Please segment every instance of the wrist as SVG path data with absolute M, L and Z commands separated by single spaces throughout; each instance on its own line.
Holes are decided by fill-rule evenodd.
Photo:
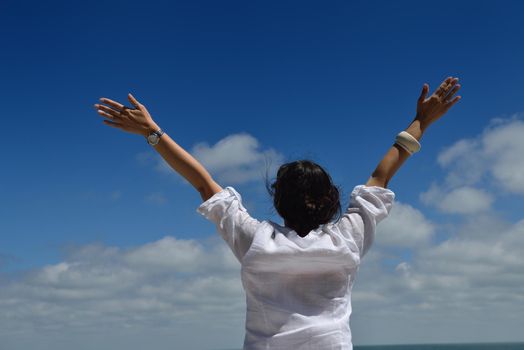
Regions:
M 424 131 L 430 126 L 431 122 L 428 121 L 428 118 L 425 117 L 418 114 L 417 114 L 413 121 L 413 122 L 418 121 L 419 124 L 421 129 Z
M 405 130 L 407 132 L 418 140 L 420 140 L 425 131 L 429 125 L 417 118 L 415 118 L 411 123 Z
M 161 128 L 155 123 L 151 123 L 147 125 L 145 129 L 144 128 L 143 136 L 147 138 L 152 132 L 155 132 L 159 130 Z

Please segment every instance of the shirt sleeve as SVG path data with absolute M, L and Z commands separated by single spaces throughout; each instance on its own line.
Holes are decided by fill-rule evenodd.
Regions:
M 243 257 L 250 247 L 255 233 L 260 224 L 258 220 L 252 218 L 243 205 L 241 195 L 232 187 L 228 186 L 221 191 L 216 193 L 197 208 L 198 212 L 216 225 L 217 230 L 240 262 Z
M 350 197 L 350 203 L 348 208 L 336 224 L 344 238 L 354 242 L 358 248 L 361 259 L 367 252 L 374 241 L 376 228 L 377 224 L 388 216 L 394 202 L 395 193 L 389 189 L 377 186 L 358 185 L 353 190 Z

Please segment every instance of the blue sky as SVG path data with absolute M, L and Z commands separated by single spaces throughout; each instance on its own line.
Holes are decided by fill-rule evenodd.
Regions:
M 46 267 L 63 266 L 86 247 L 111 247 L 123 252 L 138 250 L 168 237 L 199 244 L 216 235 L 214 228 L 194 211 L 201 201 L 198 193 L 167 169 L 144 139 L 104 125 L 92 105 L 102 96 L 126 103 L 129 91 L 148 108 L 156 122 L 177 142 L 190 151 L 200 148 L 205 157 L 227 157 L 216 143 L 225 139 L 233 147 L 247 147 L 245 163 L 229 170 L 211 166 L 221 185 L 237 187 L 253 217 L 276 219 L 263 186 L 259 158 L 269 154 L 276 162 L 309 157 L 326 167 L 344 191 L 345 206 L 352 186 L 365 182 L 398 133 L 411 122 L 422 84 L 428 82 L 432 91 L 447 75 L 460 77 L 463 99 L 423 136 L 421 152 L 413 156 L 390 183 L 406 216 L 429 224 L 428 241 L 424 247 L 404 242 L 389 242 L 377 247 L 377 267 L 388 277 L 415 261 L 417 254 L 456 236 L 480 217 L 489 221 L 483 227 L 503 222 L 509 229 L 523 218 L 520 204 L 523 193 L 518 175 L 521 145 L 510 142 L 506 133 L 519 140 L 524 102 L 522 96 L 524 51 L 523 4 L 518 1 L 445 1 L 437 3 L 415 1 L 249 2 L 190 1 L 20 2 L 7 0 L 0 3 L 0 29 L 3 40 L 0 88 L 3 103 L 1 148 L 4 167 L 0 177 L 0 281 L 8 290 L 14 283 L 29 284 L 27 275 L 44 273 Z M 406 334 L 379 338 L 381 342 L 446 341 L 429 335 L 420 339 Z M 516 153 L 495 169 L 488 164 L 493 155 L 506 152 L 505 144 Z M 211 335 L 202 348 L 215 344 L 235 347 L 240 342 Z M 519 339 L 515 332 L 500 330 L 487 340 Z M 371 321 L 355 314 L 356 331 Z M 360 343 L 373 343 L 373 336 L 363 331 Z M 6 332 L 13 349 L 20 347 L 15 335 Z M 467 184 L 450 179 L 457 174 L 468 175 Z M 476 150 L 494 137 L 502 143 L 490 143 L 477 155 Z M 470 202 L 444 208 L 439 203 L 457 204 L 457 198 Z M 476 340 L 474 336 L 455 336 L 451 340 Z M 241 335 L 242 322 L 230 326 Z M 475 159 L 475 167 L 465 167 L 471 156 Z M 34 340 L 44 336 L 36 326 Z M 241 304 L 235 318 L 242 319 Z M 74 326 L 60 321 L 64 329 Z

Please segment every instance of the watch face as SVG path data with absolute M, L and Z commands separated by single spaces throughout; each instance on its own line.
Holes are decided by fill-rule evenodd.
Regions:
M 149 143 L 154 145 L 154 144 L 158 143 L 158 140 L 159 138 L 157 134 L 152 134 L 148 136 L 148 141 Z

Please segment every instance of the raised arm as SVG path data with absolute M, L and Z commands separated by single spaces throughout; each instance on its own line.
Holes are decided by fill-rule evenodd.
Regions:
M 460 100 L 461 96 L 454 96 L 460 88 L 460 84 L 458 84 L 458 78 L 448 77 L 431 96 L 427 97 L 430 85 L 424 84 L 421 94 L 417 102 L 417 113 L 415 118 L 405 130 L 419 141 L 428 127 L 434 122 L 444 115 L 454 104 Z M 396 144 L 394 144 L 388 151 L 376 168 L 366 183 L 367 186 L 374 186 L 387 187 L 389 181 L 410 155 L 406 150 Z
M 156 150 L 172 168 L 191 183 L 205 201 L 222 189 L 212 178 L 208 171 L 193 157 L 173 140 L 165 132 L 160 138 L 158 144 L 152 147 Z M 150 114 L 144 105 L 140 103 L 129 93 L 128 97 L 135 109 L 127 107 L 122 104 L 107 98 L 101 98 L 100 101 L 108 105 L 98 104 L 94 105 L 99 114 L 109 119 L 103 121 L 107 125 L 118 128 L 129 133 L 138 134 L 146 137 L 153 131 L 158 131 L 160 128 L 153 120 Z

